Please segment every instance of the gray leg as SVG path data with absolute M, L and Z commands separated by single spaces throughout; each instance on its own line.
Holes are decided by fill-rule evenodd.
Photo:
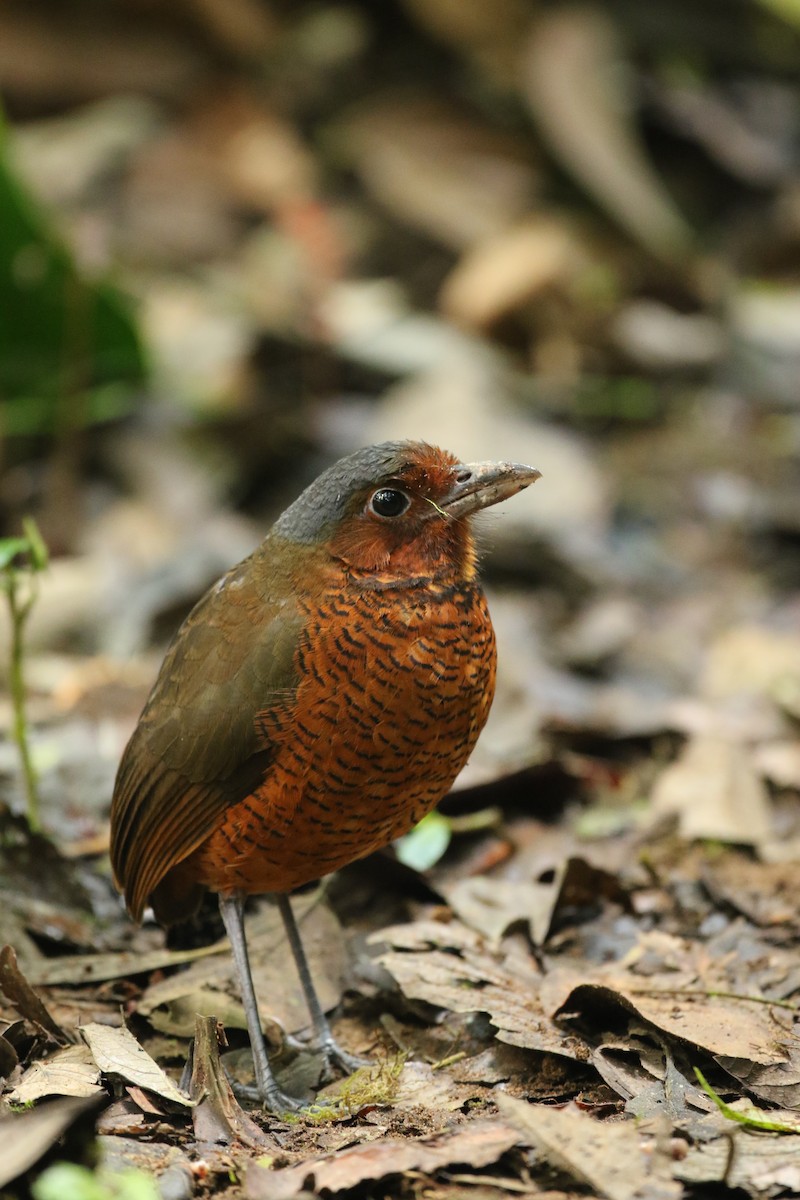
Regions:
M 277 1085 L 270 1066 L 260 1020 L 249 961 L 243 922 L 244 899 L 240 893 L 235 892 L 218 896 L 220 911 L 231 946 L 247 1022 L 254 1063 L 256 1083 L 256 1098 L 262 1101 L 269 1110 L 277 1114 L 302 1107 L 302 1101 L 284 1094 Z M 252 1093 L 247 1089 L 240 1089 L 249 1099 Z
M 288 894 L 277 894 L 275 898 L 281 914 L 289 943 L 295 962 L 315 1034 L 327 1066 L 335 1065 L 348 1074 L 366 1064 L 370 1061 L 349 1053 L 339 1046 L 335 1039 L 316 992 Z

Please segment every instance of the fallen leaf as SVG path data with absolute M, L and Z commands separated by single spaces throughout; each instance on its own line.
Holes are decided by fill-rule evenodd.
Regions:
M 70 1041 L 69 1037 L 52 1017 L 40 997 L 36 994 L 18 965 L 15 950 L 6 944 L 0 951 L 0 989 L 21 1015 L 60 1045 L 64 1045 Z
M 800 1055 L 794 1053 L 789 1061 L 779 1061 L 764 1065 L 747 1058 L 743 1059 L 721 1055 L 716 1056 L 717 1062 L 735 1078 L 739 1080 L 749 1092 L 770 1104 L 776 1104 L 786 1109 L 796 1110 L 800 1101 Z
M 577 235 L 570 230 L 566 223 L 555 218 L 536 215 L 509 227 L 479 242 L 465 253 L 443 283 L 439 298 L 440 307 L 449 318 L 465 328 L 479 330 L 487 328 L 551 285 L 568 280 L 579 269 L 588 265 L 588 256 Z
M 619 81 L 624 59 L 615 28 L 603 7 L 587 4 L 540 9 L 528 41 L 522 71 L 522 90 L 549 144 L 561 161 L 630 233 L 653 252 L 669 257 L 685 251 L 689 243 L 689 229 L 662 183 L 647 160 Z
M 191 1106 L 192 1102 L 165 1073 L 125 1027 L 112 1027 L 94 1022 L 78 1028 L 88 1045 L 97 1066 L 103 1073 L 117 1075 L 127 1082 L 139 1086 L 181 1106 Z
M 183 971 L 151 984 L 145 991 L 138 1004 L 139 1012 L 150 1019 L 159 1030 L 182 1036 L 192 1036 L 195 1012 L 224 1018 L 226 1025 L 246 1029 L 246 1022 L 238 991 L 229 944 L 224 940 L 213 949 L 226 952 L 211 958 L 205 955 Z M 245 921 L 252 974 L 263 1022 L 275 1031 L 274 1042 L 281 1042 L 280 1030 L 293 1031 L 307 1026 L 309 1018 L 278 912 L 274 905 L 266 902 L 245 917 Z M 340 1001 L 347 953 L 345 940 L 339 922 L 318 891 L 293 900 L 297 920 L 302 932 L 304 947 L 320 1001 L 325 1011 L 330 1011 Z
M 523 922 L 527 925 L 536 944 L 541 943 L 549 928 L 554 902 L 552 884 L 540 884 L 517 880 L 507 880 L 485 876 L 476 876 L 458 880 L 452 884 L 440 885 L 440 890 L 451 908 L 465 924 L 496 943 L 514 923 Z
M 621 1006 L 662 1031 L 692 1046 L 701 1048 L 718 1058 L 735 1058 L 766 1065 L 792 1062 L 792 1016 L 784 1010 L 772 1009 L 766 1004 L 720 995 L 710 988 L 707 993 L 695 984 L 681 984 L 679 976 L 663 974 L 638 981 L 630 976 L 609 975 L 602 976 L 603 983 L 576 983 L 555 1014 L 584 1014 L 603 1013 L 608 1004 Z
M 607 1200 L 678 1200 L 682 1193 L 680 1185 L 671 1177 L 670 1162 L 664 1150 L 643 1139 L 632 1122 L 597 1121 L 573 1106 L 561 1109 L 531 1104 L 500 1093 L 496 1098 L 500 1113 L 543 1155 L 547 1162 Z
M 796 862 L 763 863 L 751 860 L 740 854 L 728 854 L 719 860 L 710 862 L 703 872 L 703 883 L 716 900 L 744 914 L 755 924 L 764 927 L 791 926 L 800 930 L 800 896 L 797 889 L 798 867 Z
M 704 1184 L 719 1185 L 723 1180 L 727 1189 L 742 1189 L 751 1196 L 781 1195 L 800 1195 L 800 1135 L 768 1136 L 733 1127 L 722 1137 L 690 1146 L 685 1157 L 675 1163 L 674 1172 L 677 1178 L 691 1184 Z
M 654 813 L 661 815 L 678 815 L 680 834 L 687 839 L 710 839 L 732 843 L 755 844 L 768 841 L 772 831 L 771 812 L 767 790 L 756 771 L 746 748 L 727 739 L 710 735 L 698 735 L 690 739 L 677 760 L 663 771 L 654 785 L 651 800 Z
M 553 873 L 550 882 L 543 884 L 481 876 L 460 880 L 450 885 L 441 885 L 439 889 L 462 921 L 492 940 L 498 940 L 514 923 L 523 922 L 527 924 L 532 941 L 539 947 L 547 940 L 555 916 L 560 907 L 590 905 L 601 899 L 609 899 L 628 906 L 628 899 L 615 876 L 592 865 L 582 858 L 573 856 L 563 861 Z
M 311 1191 L 317 1194 L 349 1191 L 365 1183 L 375 1183 L 389 1177 L 413 1171 L 431 1173 L 458 1163 L 477 1168 L 494 1163 L 517 1143 L 520 1134 L 507 1123 L 495 1120 L 469 1121 L 462 1128 L 427 1139 L 409 1139 L 386 1138 L 376 1142 L 345 1149 L 322 1159 L 308 1160 L 296 1166 L 277 1171 L 254 1164 L 249 1167 L 246 1179 L 247 1200 L 288 1200 Z
M 539 183 L 526 144 L 437 96 L 417 90 L 370 98 L 369 103 L 353 110 L 336 129 L 342 153 L 351 158 L 367 189 L 395 216 L 458 251 L 496 233 L 529 210 Z
M 216 943 L 190 950 L 173 951 L 165 948 L 148 952 L 133 952 L 129 951 L 60 956 L 53 959 L 43 959 L 30 965 L 26 973 L 32 983 L 43 986 L 62 984 L 76 985 L 100 982 L 159 971 L 167 967 L 182 965 L 212 956 L 230 952 L 226 938 Z
M 479 938 L 454 922 L 444 926 L 431 922 L 418 922 L 381 931 L 369 940 L 388 942 L 392 948 L 378 959 L 394 977 L 406 996 L 458 1013 L 486 1012 L 498 1031 L 498 1039 L 509 1044 L 585 1062 L 589 1052 L 578 1039 L 560 1029 L 542 1008 L 539 997 L 541 979 L 532 960 L 518 955 L 503 959 L 491 954 Z
M 10 1103 L 25 1104 L 47 1096 L 89 1097 L 103 1091 L 99 1081 L 99 1071 L 86 1045 L 67 1046 L 47 1059 L 36 1061 L 28 1069 L 9 1097 Z

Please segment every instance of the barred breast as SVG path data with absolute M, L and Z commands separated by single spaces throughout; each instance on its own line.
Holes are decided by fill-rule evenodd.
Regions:
M 496 652 L 491 620 L 480 588 L 473 582 L 451 586 L 389 591 L 377 588 L 331 591 L 305 606 L 307 621 L 296 652 L 297 691 L 291 707 L 272 704 L 257 717 L 261 732 L 276 749 L 271 769 L 259 789 L 229 810 L 219 828 L 191 858 L 194 878 L 214 890 L 238 889 L 251 893 L 291 890 L 364 856 L 405 833 L 438 803 L 464 765 L 487 718 L 494 692 Z

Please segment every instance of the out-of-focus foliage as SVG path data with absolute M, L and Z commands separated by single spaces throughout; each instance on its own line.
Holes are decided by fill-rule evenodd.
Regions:
M 80 426 L 116 414 L 130 397 L 132 387 L 142 382 L 145 371 L 143 350 L 129 306 L 111 283 L 87 279 L 28 191 L 17 179 L 10 156 L 6 129 L 0 124 L 0 396 L 6 404 L 2 427 L 10 434 L 41 432 Z

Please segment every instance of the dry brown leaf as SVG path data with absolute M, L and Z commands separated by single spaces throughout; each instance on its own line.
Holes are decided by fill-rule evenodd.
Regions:
M 723 1179 L 727 1189 L 741 1189 L 753 1196 L 782 1195 L 800 1195 L 800 1135 L 771 1136 L 744 1130 L 733 1125 L 723 1137 L 691 1146 L 683 1159 L 676 1162 L 674 1172 L 678 1178 L 690 1184 L 709 1184 L 718 1186 Z
M 497 942 L 511 925 L 521 921 L 527 924 L 535 941 L 540 944 L 539 933 L 548 929 L 553 908 L 553 884 L 540 884 L 506 880 L 484 876 L 475 876 L 458 880 L 453 884 L 441 885 L 439 889 L 449 905 L 464 923 L 493 941 Z
M 52 1017 L 40 997 L 35 993 L 28 980 L 19 967 L 15 950 L 7 944 L 0 951 L 0 990 L 23 1017 L 60 1045 L 65 1045 L 70 1040 L 65 1032 Z
M 127 1082 L 143 1088 L 181 1106 L 191 1106 L 192 1102 L 165 1073 L 125 1027 L 111 1027 L 94 1022 L 80 1027 L 80 1031 L 88 1045 L 97 1066 L 103 1073 L 117 1075 Z
M 692 1046 L 699 1047 L 718 1058 L 734 1058 L 771 1066 L 793 1062 L 792 1017 L 784 1010 L 772 1009 L 757 996 L 754 1000 L 731 998 L 709 988 L 707 993 L 695 981 L 687 982 L 679 972 L 658 974 L 638 980 L 634 977 L 615 974 L 610 970 L 597 975 L 602 982 L 585 983 L 582 976 L 573 975 L 573 985 L 555 1014 L 583 1014 L 602 1013 L 609 1004 L 621 1006 L 662 1031 Z M 569 977 L 566 972 L 561 975 L 561 989 Z
M 542 945 L 548 937 L 555 914 L 561 905 L 590 904 L 604 898 L 626 903 L 626 897 L 615 877 L 578 857 L 570 857 L 560 864 L 549 883 L 544 884 L 482 876 L 470 877 L 439 888 L 462 922 L 493 940 L 497 940 L 515 923 L 526 922 L 534 945 Z
M 455 322 L 469 329 L 484 330 L 550 286 L 569 278 L 587 257 L 576 235 L 564 221 L 552 216 L 531 216 L 481 241 L 467 251 L 444 281 L 439 298 L 441 310 Z
M 34 985 L 49 986 L 61 984 L 82 985 L 155 972 L 171 966 L 177 966 L 229 952 L 229 948 L 226 939 L 216 943 L 190 950 L 173 951 L 165 948 L 146 952 L 125 951 L 79 955 L 67 955 L 52 959 L 43 959 L 31 964 L 25 973 Z
M 648 1119 L 664 1115 L 683 1125 L 688 1112 L 687 1093 L 691 1095 L 692 1106 L 710 1112 L 715 1106 L 708 1096 L 679 1073 L 670 1058 L 658 1062 L 658 1068 L 654 1071 L 651 1063 L 652 1047 L 645 1054 L 641 1039 L 630 1036 L 603 1043 L 593 1051 L 592 1062 L 604 1082 L 626 1101 L 625 1112 L 639 1119 Z
M 565 1171 L 574 1179 L 591 1188 L 593 1193 L 609 1200 L 678 1200 L 682 1193 L 681 1187 L 671 1176 L 671 1164 L 664 1151 L 643 1140 L 633 1123 L 600 1122 L 574 1107 L 555 1109 L 549 1106 L 531 1104 L 499 1093 L 496 1101 L 501 1114 L 557 1169 Z
M 358 1145 L 320 1159 L 308 1161 L 277 1172 L 255 1164 L 249 1168 L 246 1181 L 247 1200 L 291 1200 L 302 1193 L 337 1193 L 354 1189 L 360 1185 L 413 1171 L 432 1173 L 455 1164 L 462 1164 L 477 1168 L 494 1163 L 519 1141 L 519 1133 L 506 1122 L 496 1120 L 470 1121 L 463 1128 L 426 1139 L 404 1139 L 388 1138 L 366 1145 Z
M 99 1082 L 99 1070 L 86 1045 L 67 1046 L 49 1058 L 34 1062 L 25 1072 L 20 1081 L 9 1096 L 9 1102 L 16 1104 L 26 1104 L 48 1096 L 88 1097 L 104 1091 Z
M 795 1053 L 791 1061 L 763 1065 L 746 1059 L 729 1058 L 725 1056 L 717 1056 L 717 1060 L 721 1066 L 744 1085 L 748 1092 L 771 1104 L 778 1105 L 782 1108 L 796 1111 L 800 1100 L 800 1055 Z
M 399 1078 L 397 1092 L 392 1101 L 392 1111 L 422 1107 L 438 1112 L 458 1111 L 475 1095 L 475 1089 L 470 1086 L 460 1086 L 448 1071 L 436 1071 L 429 1063 L 411 1061 L 405 1064 Z
M 392 214 L 449 247 L 459 251 L 498 233 L 529 210 L 538 183 L 526 145 L 437 98 L 416 90 L 403 94 L 371 98 L 369 104 L 355 111 L 337 128 L 343 149 L 351 157 L 366 187 Z
M 697 735 L 687 743 L 677 761 L 665 769 L 654 784 L 651 800 L 656 814 L 678 816 L 680 834 L 687 839 L 710 839 L 732 843 L 755 844 L 768 841 L 771 835 L 771 812 L 767 790 L 757 773 L 747 749 L 727 739 L 710 735 Z
M 393 948 L 380 957 L 381 964 L 391 973 L 407 996 L 457 1013 L 486 1012 L 498 1030 L 498 1039 L 509 1044 L 582 1061 L 586 1060 L 588 1051 L 578 1039 L 562 1031 L 543 1010 L 539 998 L 541 979 L 532 960 L 518 955 L 500 960 L 482 945 L 481 941 L 453 921 L 445 926 L 432 922 L 419 922 L 382 931 L 371 940 L 388 942 Z
M 544 134 L 558 158 L 633 236 L 654 252 L 669 257 L 688 249 L 689 229 L 647 159 L 618 82 L 624 57 L 614 27 L 605 10 L 596 5 L 578 4 L 540 10 L 532 28 L 523 63 L 522 89 Z
M 703 873 L 703 883 L 714 898 L 744 914 L 755 924 L 764 927 L 793 925 L 795 929 L 800 929 L 800 895 L 798 891 L 798 863 L 777 862 L 763 863 L 750 860 L 741 855 L 730 853 L 719 860 L 709 863 Z

